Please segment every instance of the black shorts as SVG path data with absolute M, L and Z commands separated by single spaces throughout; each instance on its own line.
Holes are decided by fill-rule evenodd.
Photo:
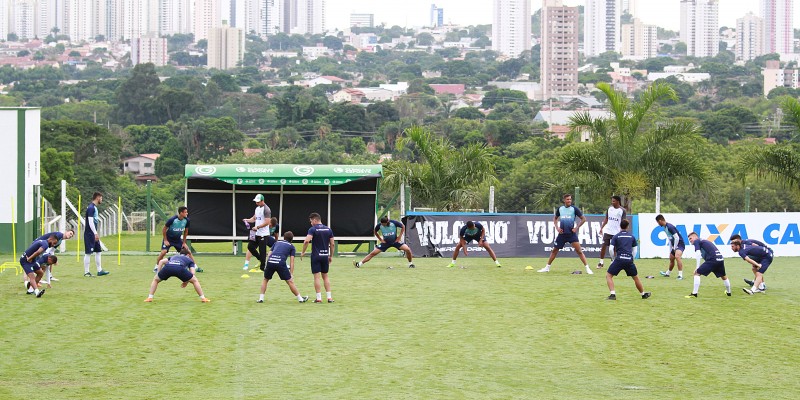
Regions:
M 466 244 L 469 244 L 473 242 L 474 241 L 478 243 L 480 243 L 481 239 L 484 239 L 480 236 L 471 236 L 465 235 L 464 238 Z
M 183 282 L 187 282 L 192 279 L 193 275 L 191 271 L 187 268 L 177 265 L 173 265 L 165 264 L 158 273 L 158 280 L 164 281 L 172 277 L 177 277 Z
M 638 275 L 637 268 L 632 260 L 625 260 L 617 258 L 611 264 L 607 269 L 607 273 L 617 277 L 620 271 L 624 270 L 628 276 L 633 277 Z
M 264 239 L 266 242 L 267 246 L 271 248 L 277 241 L 274 236 L 268 236 L 264 237 Z
M 27 257 L 23 256 L 21 256 L 19 261 L 21 266 L 26 274 L 28 274 L 32 273 L 37 270 L 41 269 L 40 265 L 36 262 L 28 262 Z
M 399 250 L 404 244 L 405 243 L 397 242 L 383 242 L 385 243 L 380 243 L 375 247 L 377 248 L 383 252 L 384 252 L 393 247 Z
M 559 234 L 556 239 L 555 244 L 555 249 L 562 249 L 566 243 L 580 242 L 576 233 L 570 231 L 569 233 Z
M 181 239 L 175 240 L 170 240 L 168 239 L 169 246 L 164 246 L 162 241 L 161 251 L 169 251 L 170 247 L 174 247 L 179 253 L 183 246 L 183 242 Z
M 697 273 L 704 276 L 708 276 L 712 271 L 716 277 L 720 278 L 727 275 L 726 274 L 724 263 L 722 260 L 718 261 L 713 260 L 711 261 L 706 261 L 697 269 Z
M 99 253 L 102 252 L 102 248 L 101 248 L 99 240 L 95 240 L 93 233 L 92 236 L 84 235 L 85 254 L 90 254 L 93 252 Z
M 321 273 L 328 273 L 329 269 L 329 261 L 327 257 L 321 258 L 311 258 L 311 266 L 312 274 Z
M 273 275 L 277 272 L 280 279 L 286 281 L 293 279 L 289 268 L 285 262 L 277 263 L 272 263 L 268 262 L 264 271 L 264 279 L 272 279 Z
M 760 269 L 758 269 L 758 272 L 764 274 L 771 264 L 774 258 L 770 257 L 766 257 L 759 263 L 762 265 Z
M 607 247 L 611 246 L 610 245 L 611 240 L 614 236 L 615 235 L 607 234 L 603 234 L 602 242 L 602 246 Z

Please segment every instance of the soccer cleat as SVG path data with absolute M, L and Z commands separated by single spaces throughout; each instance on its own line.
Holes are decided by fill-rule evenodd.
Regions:
M 104 276 L 109 274 L 111 272 L 104 270 L 102 270 L 97 272 L 97 276 Z
M 196 273 L 202 273 L 205 271 L 202 268 L 198 267 L 195 270 Z
M 329 303 L 334 303 L 334 300 L 332 298 L 328 298 L 327 301 Z
M 415 268 L 415 266 L 412 262 L 411 264 L 409 264 L 408 268 Z
M 259 299 L 258 301 L 257 299 L 257 303 L 264 303 L 264 300 Z
M 248 265 L 244 265 L 243 267 L 243 271 L 248 271 Z
M 601 269 L 604 268 L 604 264 L 599 262 L 598 263 L 596 267 L 597 269 Z
M 762 283 L 759 287 L 760 290 L 764 291 L 768 290 L 767 289 L 766 285 L 762 282 Z
M 643 292 L 645 293 L 641 295 L 642 300 L 643 299 L 646 299 L 652 296 L 651 292 Z
M 316 299 L 315 298 L 314 303 L 322 303 L 322 300 L 320 299 Z
M 360 268 L 362 264 L 361 262 L 357 261 L 354 260 L 353 262 L 353 266 L 356 268 Z
M 616 300 L 616 296 L 615 294 L 611 294 L 605 299 L 608 300 Z
M 684 279 L 683 276 L 679 276 L 675 279 L 679 280 L 683 280 Z
M 496 263 L 496 267 L 499 268 L 503 267 L 502 266 L 500 263 Z
M 747 294 L 749 295 L 753 295 L 754 291 L 750 289 L 746 288 L 741 289 Z
M 158 268 L 157 266 L 153 268 L 153 272 L 156 273 L 158 272 Z
M 752 286 L 754 285 L 754 281 L 746 279 L 744 279 L 744 281 L 747 285 Z
M 299 302 L 300 303 L 304 303 L 308 301 L 308 296 L 303 296 L 301 301 L 300 299 Z
M 591 274 L 590 275 L 594 274 L 594 273 L 590 267 L 588 266 L 585 267 L 585 268 L 587 272 L 587 274 Z
M 697 293 L 693 293 L 691 294 L 683 297 L 688 298 L 696 298 L 698 297 Z
M 31 286 L 29 281 L 25 281 L 24 284 L 26 288 L 27 291 L 30 291 L 31 290 Z
M 151 303 L 149 302 L 153 302 L 153 298 L 149 298 L 149 297 L 145 299 L 144 302 Z
M 543 273 L 550 272 L 550 269 L 548 267 L 544 267 L 544 268 L 537 270 L 537 272 Z
M 659 271 L 659 273 L 661 276 L 668 277 L 670 276 L 670 273 L 668 272 L 663 271 Z
M 36 297 L 39 298 L 43 296 L 45 292 L 45 289 L 41 289 L 43 290 L 40 290 L 38 294 L 36 294 Z
M 726 292 L 725 291 L 726 295 L 730 297 L 731 295 L 732 297 L 732 293 L 727 291 Z
M 760 289 L 755 289 L 757 290 L 754 290 L 751 292 L 756 293 L 764 293 L 764 290 Z
M 87 272 L 82 276 L 86 277 L 90 277 L 94 276 L 89 272 Z
M 452 262 L 448 264 L 447 267 L 448 268 L 452 268 L 456 266 L 457 265 L 453 262 Z
M 202 298 L 201 297 L 201 302 L 206 303 L 210 302 L 212 301 L 208 298 L 204 298 L 206 297 Z
M 60 280 L 52 276 L 50 276 L 50 281 L 56 281 L 56 282 Z

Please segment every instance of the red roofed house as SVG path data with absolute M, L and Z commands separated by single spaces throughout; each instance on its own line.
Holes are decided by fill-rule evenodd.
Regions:
M 451 94 L 456 96 L 460 96 L 464 94 L 465 90 L 465 84 L 430 84 L 429 86 L 434 90 L 436 94 Z
M 149 153 L 147 154 L 143 154 L 123 160 L 123 171 L 132 173 L 136 175 L 155 175 L 154 162 L 161 155 L 157 153 Z
M 351 102 L 349 103 L 359 104 L 365 96 L 364 92 L 360 90 L 351 88 L 347 88 L 339 91 L 332 95 L 332 102 L 336 103 L 341 102 Z

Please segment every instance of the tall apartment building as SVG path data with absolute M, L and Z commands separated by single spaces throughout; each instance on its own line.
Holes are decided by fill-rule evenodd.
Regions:
M 131 39 L 131 60 L 133 65 L 144 63 L 152 63 L 157 66 L 163 66 L 167 64 L 168 60 L 167 39 L 158 36 L 157 34 L 152 33 L 141 37 Z
M 522 52 L 531 50 L 531 0 L 494 0 L 493 13 L 492 38 L 492 46 L 494 50 L 506 56 L 514 58 L 519 56 Z
M 221 27 L 220 8 L 219 0 L 195 0 L 194 15 L 194 28 L 193 30 L 195 41 L 205 40 L 209 39 L 209 33 L 212 28 Z
M 374 14 L 354 13 L 350 13 L 350 27 L 356 27 L 363 28 L 365 27 L 370 28 L 374 27 Z
M 321 34 L 325 32 L 325 0 L 286 0 L 295 4 L 291 9 L 294 13 L 292 20 L 294 23 L 290 31 L 291 33 L 304 34 Z
M 32 39 L 38 37 L 38 19 L 35 0 L 13 0 L 6 9 L 8 10 L 8 31 L 13 32 L 21 39 Z
M 622 24 L 621 33 L 622 40 L 621 51 L 623 57 L 642 59 L 657 57 L 658 51 L 657 26 L 643 24 L 638 18 L 634 18 L 631 24 Z
M 564 6 L 562 0 L 543 0 L 541 32 L 541 81 L 543 100 L 562 95 L 577 95 L 578 77 L 578 24 L 579 12 L 577 7 L 570 7 Z
M 764 54 L 764 34 L 765 30 L 764 25 L 764 20 L 750 12 L 743 17 L 736 20 L 736 59 L 747 61 L 755 58 Z
M 681 0 L 681 13 L 680 40 L 687 45 L 687 55 L 699 57 L 712 57 L 719 53 L 719 0 Z
M 162 35 L 187 34 L 192 33 L 194 26 L 193 14 L 194 0 L 161 0 L 159 7 L 159 33 Z
M 431 4 L 430 15 L 430 27 L 434 28 L 436 27 L 440 27 L 444 25 L 444 19 L 443 15 L 444 13 L 444 9 L 435 5 L 437 4 Z
M 762 74 L 764 77 L 764 91 L 763 93 L 765 97 L 774 89 L 780 87 L 785 87 L 793 89 L 798 89 L 800 81 L 800 70 L 796 69 L 785 69 L 780 67 L 780 61 L 776 60 L 768 60 L 766 63 L 766 68 L 762 70 Z
M 622 13 L 627 13 L 633 16 L 633 17 L 637 17 L 638 1 L 639 0 L 621 0 L 620 5 Z
M 764 49 L 765 53 L 793 53 L 793 27 L 793 0 L 760 0 L 761 17 L 764 19 Z
M 244 32 L 239 28 L 235 28 L 224 25 L 217 28 L 211 28 L 208 37 L 208 55 L 207 64 L 208 68 L 215 68 L 221 70 L 226 70 L 234 68 L 243 60 L 245 41 Z
M 259 35 L 264 36 L 276 34 L 280 32 L 284 32 L 284 15 L 285 1 L 281 0 L 260 0 L 261 4 L 259 15 L 260 13 L 259 24 Z
M 587 57 L 595 57 L 603 53 L 611 51 L 618 52 L 621 44 L 620 34 L 621 16 L 621 0 L 586 0 L 584 12 L 584 55 Z

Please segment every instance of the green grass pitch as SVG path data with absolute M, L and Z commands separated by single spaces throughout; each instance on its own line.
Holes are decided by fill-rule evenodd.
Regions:
M 703 278 L 699 299 L 685 299 L 693 283 L 689 272 L 685 281 L 658 276 L 665 260 L 639 260 L 640 275 L 656 275 L 642 281 L 653 297 L 642 301 L 629 277 L 616 277 L 618 301 L 606 301 L 605 273 L 571 275 L 582 267 L 575 257 L 558 258 L 549 274 L 523 270 L 526 266 L 543 267 L 542 259 L 505 259 L 499 269 L 485 256 L 460 257 L 459 263 L 467 268 L 446 268 L 449 259 L 416 259 L 416 269 L 408 269 L 403 258 L 380 256 L 360 269 L 352 268 L 352 258 L 335 258 L 331 274 L 335 304 L 298 304 L 282 281 L 272 280 L 265 304 L 256 304 L 261 277 L 241 278 L 241 256 L 198 256 L 198 262 L 207 272 L 197 275 L 211 303 L 201 304 L 191 287 L 182 290 L 176 278 L 161 283 L 153 303 L 145 303 L 155 256 L 124 256 L 119 267 L 114 256 L 103 257 L 109 276 L 86 279 L 74 255 L 64 255 L 55 272 L 59 280 L 40 300 L 24 294 L 21 277 L 8 270 L 0 275 L 0 399 L 48 398 L 197 399 L 313 398 L 326 399 L 518 399 L 763 398 L 795 398 L 799 390 L 800 345 L 800 300 L 796 258 L 777 258 L 767 274 L 768 293 L 751 296 L 742 293 L 742 278 L 751 278 L 750 270 L 741 259 L 725 260 L 734 288 L 732 297 L 725 297 L 720 279 Z M 314 297 L 308 259 L 297 260 L 295 278 L 302 294 Z M 692 271 L 695 262 L 689 259 L 686 270 Z

